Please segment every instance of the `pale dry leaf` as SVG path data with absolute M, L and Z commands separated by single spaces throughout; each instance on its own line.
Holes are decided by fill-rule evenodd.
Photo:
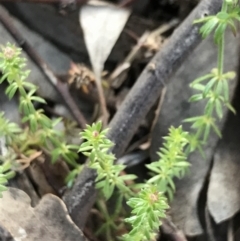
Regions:
M 51 194 L 45 195 L 41 200 L 39 204 L 34 208 L 30 206 L 30 197 L 24 192 L 15 188 L 9 188 L 9 190 L 3 193 L 3 198 L 0 199 L 0 222 L 3 227 L 11 233 L 15 240 L 20 241 L 61 241 L 87 241 L 80 229 L 75 225 L 69 216 L 65 205 L 61 199 Z
M 29 166 L 28 172 L 33 182 L 38 193 L 42 196 L 48 193 L 56 194 L 57 195 L 65 185 L 64 181 L 69 172 L 69 170 L 65 162 L 63 161 L 59 161 L 53 164 L 51 162 L 50 158 L 47 156 L 41 156 L 42 160 L 38 160 L 40 159 L 39 157 L 37 162 L 35 162 L 31 163 L 30 168 Z
M 84 39 L 88 52 L 96 79 L 96 81 L 103 118 L 103 126 L 106 126 L 108 119 L 109 115 L 107 110 L 105 98 L 104 93 L 101 82 L 101 74 L 104 68 L 104 64 L 117 40 L 123 28 L 127 21 L 130 14 L 130 10 L 120 8 L 105 2 L 91 1 L 82 7 L 79 14 L 80 23 L 82 27 L 84 35 Z
M 84 5 L 80 10 L 80 23 L 82 27 L 84 34 L 84 38 L 94 72 L 96 75 L 100 76 L 103 69 L 104 64 L 117 40 L 123 28 L 127 21 L 130 14 L 130 10 L 125 9 L 117 7 L 113 5 L 107 3 L 96 1 L 90 1 L 89 4 Z
M 238 92 L 235 99 L 234 104 L 234 108 L 236 109 L 237 115 L 231 114 L 228 118 L 223 133 L 223 138 L 219 143 L 217 147 L 216 152 L 214 155 L 214 162 L 210 177 L 207 198 L 207 205 L 210 213 L 216 223 L 220 223 L 230 219 L 240 210 L 240 178 L 239 174 L 240 170 L 240 151 L 239 147 L 240 137 L 240 128 L 239 130 L 240 117 L 239 113 L 240 111 L 239 92 Z

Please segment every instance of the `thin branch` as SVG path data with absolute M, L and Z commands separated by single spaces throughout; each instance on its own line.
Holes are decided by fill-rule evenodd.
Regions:
M 140 38 L 136 37 L 137 43 L 129 53 L 127 56 L 120 65 L 118 65 L 114 71 L 113 71 L 108 79 L 112 88 L 119 88 L 120 85 L 122 85 L 126 78 L 116 78 L 125 72 L 124 73 L 125 76 L 130 67 L 132 63 L 138 56 L 141 49 L 144 45 L 149 37 L 153 39 L 161 35 L 165 32 L 174 27 L 179 23 L 178 20 L 174 19 L 168 23 L 162 25 L 155 30 L 151 32 L 146 31 L 143 34 Z M 128 31 L 128 34 L 132 35 L 132 33 Z M 131 37 L 135 38 L 135 35 Z
M 11 18 L 7 12 L 2 8 L 0 8 L 0 21 L 14 38 L 18 44 L 28 55 L 39 68 L 44 75 L 46 76 L 48 80 L 53 86 L 60 94 L 62 96 L 65 103 L 68 108 L 71 112 L 73 116 L 76 120 L 80 127 L 84 128 L 87 122 L 84 117 L 83 115 L 78 108 L 77 104 L 76 104 L 71 95 L 68 89 L 68 85 L 67 84 L 60 81 L 53 72 L 47 65 L 44 61 L 36 52 L 33 48 L 15 27 Z
M 107 126 L 109 117 L 109 113 L 107 108 L 106 101 L 103 88 L 102 85 L 101 77 L 99 73 L 97 74 L 96 75 L 96 80 L 95 82 L 97 87 L 99 100 L 101 109 L 102 121 L 104 129 Z

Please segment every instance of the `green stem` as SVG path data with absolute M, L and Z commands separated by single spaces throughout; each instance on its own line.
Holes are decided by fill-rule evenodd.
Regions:
M 219 77 L 221 77 L 223 73 L 224 59 L 224 43 L 225 43 L 224 39 L 225 35 L 224 32 L 223 32 L 220 40 L 218 44 L 218 71 Z
M 223 12 L 227 12 L 227 8 L 228 4 L 227 4 L 226 0 L 223 0 L 222 8 L 221 11 Z
M 120 193 L 116 201 L 116 204 L 114 214 L 112 215 L 112 219 L 115 220 L 120 213 L 122 209 L 123 195 Z

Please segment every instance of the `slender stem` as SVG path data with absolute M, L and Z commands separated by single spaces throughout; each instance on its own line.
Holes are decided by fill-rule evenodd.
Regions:
M 223 1 L 221 12 L 222 11 L 223 12 L 227 12 L 227 8 L 228 4 L 227 4 L 226 0 Z
M 106 127 L 108 123 L 109 114 L 107 109 L 105 97 L 104 92 L 101 81 L 101 73 L 97 73 L 96 76 L 96 84 L 98 92 L 100 107 L 101 105 L 102 117 L 102 123 L 103 127 Z
M 115 211 L 114 212 L 112 216 L 112 219 L 115 220 L 119 215 L 122 210 L 122 208 L 123 196 L 120 192 L 119 195 L 116 201 Z
M 223 73 L 224 59 L 224 45 L 225 41 L 224 40 L 225 34 L 223 31 L 222 36 L 218 44 L 218 71 L 219 77 L 221 77 Z

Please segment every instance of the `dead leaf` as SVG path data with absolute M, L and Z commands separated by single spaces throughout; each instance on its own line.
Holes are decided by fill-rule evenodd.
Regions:
M 104 2 L 94 1 L 90 1 L 89 4 L 84 5 L 80 10 L 80 23 L 82 27 L 84 34 L 84 38 L 85 42 L 90 58 L 94 73 L 96 77 L 96 82 L 99 94 L 99 97 L 103 114 L 105 119 L 108 115 L 103 89 L 101 83 L 101 74 L 104 68 L 104 64 L 121 33 L 123 28 L 127 21 L 131 11 L 126 9 L 117 7 L 111 4 Z
M 43 197 L 38 205 L 34 209 L 30 205 L 30 197 L 24 192 L 14 188 L 9 188 L 9 190 L 3 193 L 3 197 L 0 201 L 0 224 L 9 231 L 16 241 L 77 241 L 87 241 L 80 229 L 78 229 L 69 216 L 65 205 L 61 199 L 51 194 L 49 194 Z
M 35 186 L 38 193 L 42 196 L 48 193 L 51 193 L 56 195 L 60 195 L 62 190 L 65 185 L 64 181 L 69 172 L 69 170 L 65 162 L 63 161 L 59 161 L 53 164 L 50 160 L 49 156 L 43 156 L 45 155 L 41 156 L 42 161 L 38 157 L 38 161 L 31 163 L 31 164 L 28 169 L 28 173 L 31 177 L 32 181 L 33 181 Z
M 207 199 L 207 203 L 208 209 L 215 222 L 219 223 L 229 219 L 235 215 L 240 209 L 240 174 L 239 176 L 240 168 L 240 151 L 239 147 L 240 139 L 240 131 L 239 126 L 240 122 L 240 118 L 239 91 L 236 95 L 234 108 L 235 107 L 237 115 L 231 114 L 228 119 L 226 123 L 225 128 L 223 132 L 223 137 L 218 146 L 214 155 L 214 162 L 210 178 Z
M 37 152 L 33 152 L 33 154 L 32 154 L 28 157 L 22 154 L 20 154 L 20 159 L 17 159 L 16 162 L 19 164 L 20 164 L 19 169 L 19 170 L 23 170 L 27 168 L 31 163 L 33 161 L 42 155 L 42 151 L 35 151 Z
M 85 42 L 95 74 L 100 76 L 102 72 L 104 64 L 117 40 L 123 28 L 127 21 L 130 14 L 130 10 L 119 8 L 113 5 L 103 2 L 95 1 L 91 1 L 82 7 L 80 11 L 80 23 L 82 27 L 84 34 L 84 38 Z

